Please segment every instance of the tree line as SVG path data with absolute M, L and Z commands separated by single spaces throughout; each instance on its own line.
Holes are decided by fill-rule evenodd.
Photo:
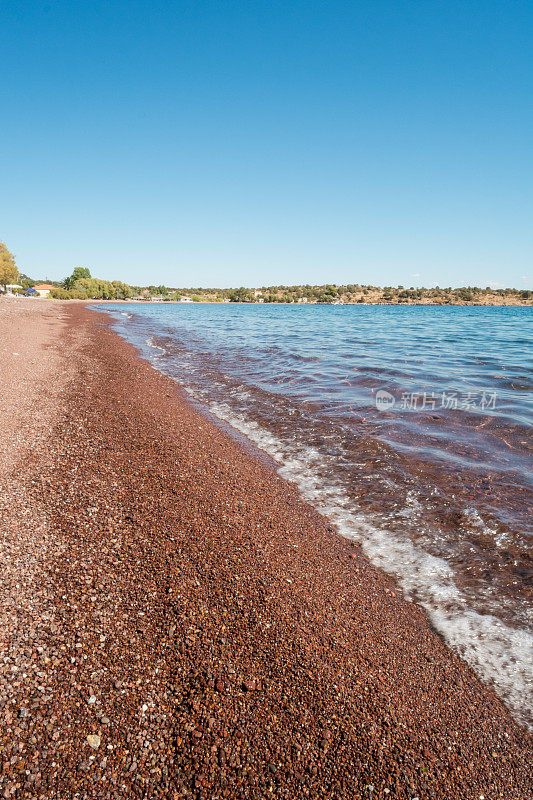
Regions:
M 458 288 L 386 286 L 382 287 L 361 284 L 291 285 L 264 286 L 257 289 L 243 287 L 226 289 L 210 288 L 171 288 L 164 285 L 133 286 L 117 280 L 109 281 L 92 277 L 89 268 L 76 266 L 70 276 L 61 281 L 54 282 L 46 281 L 54 286 L 49 295 L 55 299 L 106 300 L 128 300 L 133 297 L 150 298 L 156 297 L 165 300 L 178 300 L 185 295 L 197 302 L 276 303 L 342 304 L 347 303 L 433 303 L 437 304 L 482 303 L 489 299 L 496 301 L 506 298 L 519 302 L 533 301 L 533 291 L 510 288 L 500 288 L 471 286 Z M 0 242 L 0 287 L 16 284 L 22 286 L 21 292 L 31 289 L 37 282 L 18 271 L 14 257 L 5 244 Z

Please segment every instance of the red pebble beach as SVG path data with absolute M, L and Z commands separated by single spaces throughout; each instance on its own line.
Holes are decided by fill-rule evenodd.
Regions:
M 0 306 L 2 341 L 0 598 L 3 610 L 0 625 L 0 798 L 122 798 L 219 800 L 223 798 L 384 798 L 456 800 L 524 800 L 531 797 L 531 737 L 511 717 L 502 703 L 442 641 L 419 608 L 405 601 L 393 581 L 373 567 L 356 547 L 339 537 L 260 456 L 231 437 L 188 400 L 177 384 L 156 371 L 110 329 L 107 318 L 74 302 L 2 299 Z

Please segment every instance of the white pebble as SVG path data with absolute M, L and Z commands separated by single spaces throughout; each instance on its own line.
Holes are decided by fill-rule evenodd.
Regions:
M 96 735 L 88 735 L 87 737 L 87 741 L 92 748 L 97 750 L 100 745 L 101 741 L 101 740 L 100 736 Z

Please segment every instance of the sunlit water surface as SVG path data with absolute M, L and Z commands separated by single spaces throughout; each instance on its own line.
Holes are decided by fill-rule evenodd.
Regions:
M 280 474 L 297 484 L 303 496 L 332 521 L 342 535 L 359 542 L 370 559 L 397 579 L 406 597 L 422 605 L 441 634 L 503 698 L 519 720 L 532 726 L 533 642 L 531 608 L 531 439 L 533 371 L 531 341 L 532 309 L 527 308 L 150 304 L 133 303 L 98 306 L 112 315 L 115 328 L 160 370 L 180 383 L 187 392 L 269 454 L 278 463 Z

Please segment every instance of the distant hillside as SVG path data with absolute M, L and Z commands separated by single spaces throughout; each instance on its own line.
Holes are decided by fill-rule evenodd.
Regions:
M 457 305 L 487 305 L 528 306 L 533 305 L 533 290 L 508 288 L 501 289 L 473 287 L 448 288 L 382 287 L 358 284 L 338 285 L 330 284 L 324 285 L 264 286 L 255 289 L 244 287 L 228 289 L 206 288 L 174 288 L 161 285 L 131 286 L 120 281 L 110 281 L 93 278 L 88 269 L 79 267 L 74 269 L 72 275 L 60 282 L 52 282 L 56 288 L 51 292 L 51 296 L 58 299 L 153 300 L 178 301 L 182 298 L 188 298 L 195 302 L 287 303 L 304 304 L 354 304 Z M 26 289 L 36 282 L 25 275 L 21 275 L 21 284 Z

